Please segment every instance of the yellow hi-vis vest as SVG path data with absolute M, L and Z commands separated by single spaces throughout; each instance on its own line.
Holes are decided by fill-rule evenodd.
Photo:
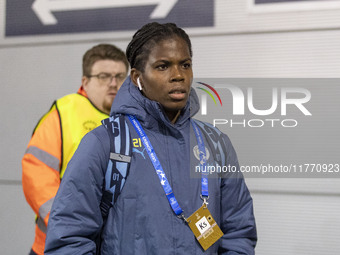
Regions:
M 56 101 L 56 107 L 58 111 L 60 118 L 61 126 L 62 148 L 62 154 L 60 174 L 60 178 L 62 178 L 66 169 L 68 163 L 72 157 L 84 135 L 101 124 L 101 120 L 109 117 L 108 115 L 98 110 L 89 100 L 89 99 L 79 94 L 72 94 L 64 96 Z

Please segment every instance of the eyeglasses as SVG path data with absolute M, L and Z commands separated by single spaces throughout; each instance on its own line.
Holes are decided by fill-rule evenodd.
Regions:
M 126 76 L 126 75 L 121 73 L 119 74 L 113 75 L 109 73 L 100 73 L 96 75 L 90 75 L 86 77 L 90 78 L 95 77 L 103 84 L 107 84 L 107 85 L 111 83 L 113 79 L 114 78 L 115 78 L 117 83 L 121 83 L 125 80 Z

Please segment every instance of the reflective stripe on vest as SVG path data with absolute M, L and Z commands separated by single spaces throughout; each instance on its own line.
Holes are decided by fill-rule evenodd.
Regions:
M 109 117 L 108 115 L 100 111 L 92 105 L 92 103 L 85 97 L 79 94 L 70 94 L 56 101 L 56 106 L 59 113 L 61 123 L 62 137 L 62 163 L 60 173 L 60 178 L 62 178 L 66 169 L 67 164 L 73 155 L 79 144 L 84 135 L 93 129 L 101 125 L 101 120 Z
M 44 163 L 49 167 L 57 171 L 59 171 L 59 159 L 45 151 L 35 146 L 32 146 L 28 147 L 25 153 L 27 154 L 31 154 L 37 158 L 39 160 Z

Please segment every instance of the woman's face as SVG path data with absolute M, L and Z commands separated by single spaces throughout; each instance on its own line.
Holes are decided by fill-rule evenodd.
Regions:
M 191 85 L 193 78 L 192 61 L 187 43 L 181 37 L 175 37 L 163 40 L 159 42 L 153 47 L 145 64 L 144 72 L 139 74 L 140 81 L 142 85 L 144 95 L 151 100 L 159 102 L 164 108 L 166 113 L 170 120 L 174 118 L 178 111 L 184 108 L 188 99 Z

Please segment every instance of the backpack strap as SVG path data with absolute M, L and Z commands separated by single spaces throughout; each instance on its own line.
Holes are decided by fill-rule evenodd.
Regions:
M 117 200 L 125 183 L 127 177 L 129 172 L 129 168 L 131 159 L 132 149 L 129 128 L 126 122 L 124 115 L 115 115 L 101 121 L 105 127 L 108 133 L 110 140 L 110 157 L 107 168 L 105 174 L 103 189 L 103 194 L 101 203 L 100 207 L 104 221 L 106 220 L 109 210 L 114 204 Z

